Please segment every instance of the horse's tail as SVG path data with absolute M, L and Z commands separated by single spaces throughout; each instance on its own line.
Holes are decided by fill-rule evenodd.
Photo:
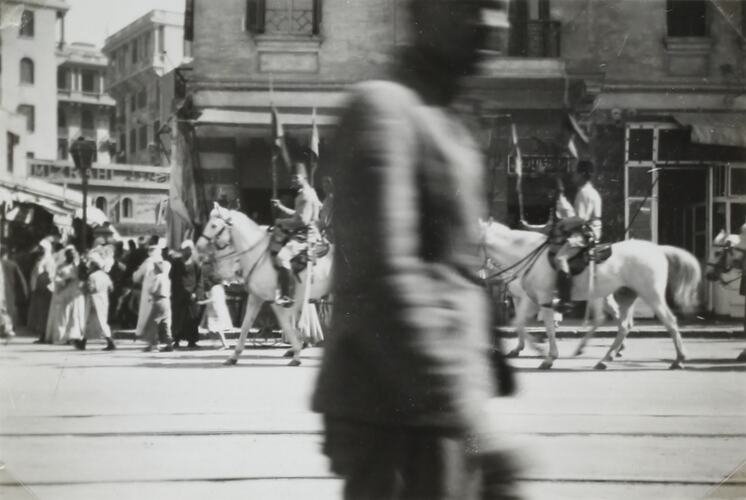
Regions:
M 668 289 L 674 302 L 686 313 L 691 313 L 695 311 L 699 304 L 699 286 L 701 279 L 701 270 L 700 265 L 695 256 L 685 250 L 671 246 L 661 246 L 669 264 L 668 275 Z

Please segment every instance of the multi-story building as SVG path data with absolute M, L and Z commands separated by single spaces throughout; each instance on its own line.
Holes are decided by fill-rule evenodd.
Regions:
M 10 22 L 0 30 L 0 45 L 2 68 L 0 72 L 0 89 L 2 106 L 7 110 L 21 114 L 26 117 L 26 143 L 27 155 L 38 158 L 53 159 L 57 157 L 56 124 L 57 92 L 56 85 L 56 51 L 60 41 L 57 34 L 63 32 L 61 25 L 69 6 L 65 0 L 21 0 L 4 2 L 2 8 L 6 12 L 5 19 L 17 17 L 19 22 Z
M 161 78 L 181 64 L 184 57 L 183 14 L 160 10 L 154 10 L 134 21 L 121 30 L 107 38 L 103 51 L 109 60 L 105 90 L 116 100 L 116 139 L 118 150 L 117 161 L 121 163 L 133 163 L 147 165 L 159 165 L 163 163 L 163 156 L 159 144 L 159 137 L 166 134 L 164 126 L 170 116 L 170 102 L 164 103 Z
M 112 153 L 116 154 L 116 142 L 112 132 L 114 125 L 115 102 L 104 90 L 104 80 L 107 67 L 107 58 L 91 44 L 73 43 L 61 47 L 58 53 L 57 80 L 57 133 L 58 141 L 56 159 L 68 159 L 70 143 L 80 137 L 94 141 L 98 144 L 96 162 L 102 166 L 112 162 Z

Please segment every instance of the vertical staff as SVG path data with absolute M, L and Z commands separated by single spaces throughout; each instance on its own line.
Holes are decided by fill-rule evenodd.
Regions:
M 515 156 L 516 187 L 519 204 L 519 212 L 520 220 L 524 222 L 524 205 L 522 185 L 522 157 L 518 138 L 517 129 L 514 123 L 511 123 L 512 138 Z

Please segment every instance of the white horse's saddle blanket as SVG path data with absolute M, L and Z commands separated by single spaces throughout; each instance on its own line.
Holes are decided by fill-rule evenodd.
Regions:
M 587 267 L 592 260 L 595 264 L 603 263 L 611 257 L 612 253 L 612 243 L 605 243 L 603 244 L 598 244 L 588 247 L 583 248 L 575 255 L 568 260 L 571 275 L 575 276 L 581 274 Z M 548 257 L 551 267 L 556 270 L 556 266 L 553 253 L 549 252 Z

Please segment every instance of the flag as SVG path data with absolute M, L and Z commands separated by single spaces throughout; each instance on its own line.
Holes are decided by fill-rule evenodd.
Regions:
M 511 124 L 512 138 L 513 146 L 515 154 L 515 165 L 514 167 L 516 176 L 522 176 L 522 158 L 517 131 L 515 124 Z
M 318 159 L 320 155 L 319 152 L 319 135 L 316 120 L 316 109 L 314 106 L 312 117 L 312 129 L 310 143 L 310 148 L 311 152 L 315 155 L 315 159 Z
M 122 196 L 117 196 L 111 204 L 108 210 L 108 214 L 107 215 L 109 216 L 110 220 L 114 220 L 118 221 L 119 219 L 118 214 L 117 216 L 117 211 L 119 208 L 121 201 Z
M 568 112 L 567 119 L 567 124 L 570 134 L 567 147 L 570 153 L 574 158 L 579 159 L 580 156 L 576 142 L 576 138 L 586 145 L 589 143 L 589 139 L 587 135 L 575 118 L 570 114 Z
M 167 223 L 167 214 L 169 203 L 168 197 L 158 202 L 155 208 L 155 222 L 158 226 L 158 224 L 163 224 Z
M 271 112 L 272 140 L 278 153 L 284 164 L 285 168 L 289 171 L 291 167 L 290 157 L 286 146 L 284 134 L 284 128 L 278 112 L 275 106 L 272 104 Z

